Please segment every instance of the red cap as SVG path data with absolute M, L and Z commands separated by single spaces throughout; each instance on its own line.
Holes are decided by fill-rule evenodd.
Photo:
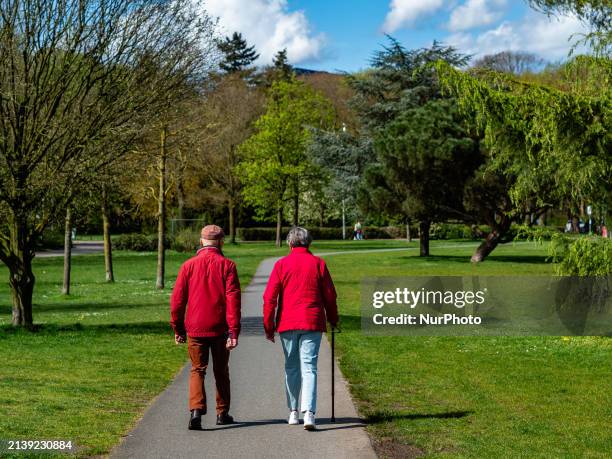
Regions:
M 223 239 L 225 235 L 223 229 L 216 225 L 208 225 L 201 229 L 201 238 L 207 240 L 218 240 Z

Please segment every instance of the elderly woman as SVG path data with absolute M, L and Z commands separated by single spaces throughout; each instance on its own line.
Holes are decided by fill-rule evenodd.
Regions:
M 288 422 L 291 426 L 299 424 L 298 399 L 301 391 L 301 411 L 304 417 L 304 429 L 315 430 L 315 421 L 317 386 L 317 362 L 322 333 L 326 331 L 326 319 L 334 328 L 337 324 L 338 318 L 335 289 L 329 272 L 323 260 L 313 255 L 308 249 L 313 239 L 305 228 L 295 227 L 288 233 L 287 242 L 291 250 L 290 254 L 277 261 L 270 276 L 264 295 L 264 326 L 267 339 L 274 342 L 274 333 L 278 330 L 285 358 L 285 378 L 287 401 L 290 412 Z

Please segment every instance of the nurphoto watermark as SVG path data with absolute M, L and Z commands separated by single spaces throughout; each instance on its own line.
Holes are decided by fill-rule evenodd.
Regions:
M 361 291 L 361 315 L 363 332 L 372 335 L 436 335 L 459 336 L 481 335 L 534 336 L 540 335 L 559 336 L 579 335 L 612 336 L 612 276 L 592 277 L 531 276 L 416 276 L 412 277 L 381 277 L 363 279 Z

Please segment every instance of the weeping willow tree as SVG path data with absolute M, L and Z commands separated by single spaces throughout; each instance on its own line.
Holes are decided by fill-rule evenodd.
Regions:
M 485 70 L 461 71 L 443 62 L 436 64 L 443 89 L 456 98 L 461 109 L 473 119 L 484 136 L 484 141 L 491 153 L 490 170 L 507 177 L 512 177 L 509 194 L 517 214 L 527 201 L 535 201 L 537 205 L 556 205 L 569 199 L 601 203 L 606 201 L 610 195 L 612 179 L 612 92 L 610 88 L 612 73 L 612 63 L 608 56 L 579 56 L 564 66 L 562 78 L 555 85 L 527 82 L 511 75 Z M 480 261 L 495 247 L 497 235 L 493 232 L 472 257 L 472 261 Z

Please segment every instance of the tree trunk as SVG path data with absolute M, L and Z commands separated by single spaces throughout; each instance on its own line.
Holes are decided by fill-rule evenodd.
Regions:
M 293 220 L 292 225 L 296 228 L 299 224 L 299 185 L 296 180 L 296 182 L 294 185 L 294 190 L 293 199 L 294 203 L 293 214 Z
M 106 282 L 114 282 L 114 276 L 112 260 L 112 244 L 110 234 L 110 222 L 106 188 L 103 188 L 102 193 L 102 209 L 103 231 L 104 250 L 105 272 L 105 276 Z
M 420 252 L 420 256 L 429 256 L 429 238 L 430 220 L 422 220 L 419 224 L 419 234 Z
M 185 226 L 183 221 L 184 217 L 185 199 L 185 195 L 183 179 L 179 178 L 177 185 L 177 202 L 178 206 L 177 211 L 177 229 L 180 230 Z
M 504 216 L 500 224 L 495 227 L 486 237 L 484 241 L 479 246 L 471 258 L 471 262 L 482 262 L 497 246 L 501 238 L 509 229 L 511 224 L 511 220 Z
M 472 255 L 471 260 L 473 262 L 480 262 L 484 260 L 497 246 L 499 242 L 500 235 L 495 231 L 491 231 L 487 236 L 484 241 L 480 244 L 475 253 Z
M 410 222 L 409 222 L 407 223 L 406 224 L 406 234 L 407 242 L 410 243 L 412 239 L 411 237 L 410 228 Z
M 19 326 L 31 327 L 33 323 L 32 308 L 32 301 L 35 279 L 32 269 L 31 261 L 31 257 L 25 257 L 9 267 L 10 275 L 10 284 L 13 308 L 12 313 L 12 325 Z
M 5 261 L 9 270 L 9 284 L 11 292 L 12 302 L 12 324 L 15 326 L 31 327 L 33 323 L 32 308 L 32 300 L 35 281 L 35 277 L 32 270 L 32 260 L 34 256 L 34 250 L 31 238 L 28 238 L 28 230 L 26 222 L 17 220 L 13 217 L 9 224 L 10 237 L 9 248 Z
M 159 175 L 158 216 L 158 253 L 157 272 L 156 289 L 164 289 L 165 267 L 165 248 L 166 226 L 166 162 L 167 158 L 166 143 L 167 129 L 165 125 L 161 130 L 160 135 L 160 152 L 158 168 Z
M 282 221 L 283 214 L 282 209 L 280 206 L 277 211 L 277 217 L 276 238 L 276 242 L 275 240 L 276 247 L 281 247 L 282 243 L 281 239 Z
M 63 282 L 62 294 L 66 295 L 70 294 L 71 260 L 71 256 L 72 242 L 71 238 L 72 232 L 72 216 L 70 207 L 68 207 L 66 211 L 65 224 L 64 253 L 64 259 Z
M 234 244 L 236 243 L 236 239 L 235 216 L 235 207 L 234 202 L 232 198 L 230 198 L 228 202 L 228 209 L 229 225 L 230 239 L 230 243 Z

